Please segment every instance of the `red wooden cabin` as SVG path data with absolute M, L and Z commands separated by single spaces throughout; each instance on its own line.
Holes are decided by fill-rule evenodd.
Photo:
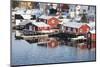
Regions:
M 49 25 L 52 27 L 50 28 L 56 28 L 59 23 L 61 22 L 58 18 L 58 16 L 47 16 L 43 15 L 39 17 L 38 21 L 40 22 L 44 22 Z
M 75 34 L 85 34 L 89 32 L 90 30 L 90 28 L 87 24 L 83 23 L 71 22 L 66 22 L 68 23 L 63 23 L 61 28 L 63 32 Z

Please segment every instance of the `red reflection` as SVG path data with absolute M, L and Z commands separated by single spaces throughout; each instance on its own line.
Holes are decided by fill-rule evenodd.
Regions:
M 53 39 L 49 39 L 51 40 L 47 43 L 48 47 L 52 48 L 56 48 L 59 44 L 57 40 Z
M 91 42 L 91 44 L 85 44 L 85 43 L 81 45 L 79 45 L 77 46 L 81 49 L 93 48 L 96 48 L 96 42 Z

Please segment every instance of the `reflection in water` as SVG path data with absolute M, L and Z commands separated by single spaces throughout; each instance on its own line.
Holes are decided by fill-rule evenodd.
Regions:
M 42 46 L 52 48 L 56 48 L 56 47 L 65 45 L 66 46 L 76 47 L 80 47 L 81 49 L 88 48 L 88 49 L 95 48 L 96 47 L 96 43 L 95 42 L 91 42 L 91 44 L 85 41 L 83 42 L 71 42 L 66 39 L 67 40 L 63 39 L 65 40 L 55 37 L 45 37 L 43 38 L 35 38 L 28 40 L 24 40 L 26 41 L 30 44 L 32 44 L 36 43 L 38 47 L 39 46 Z
M 12 65 L 20 65 L 35 64 L 53 63 L 68 62 L 84 61 L 91 61 L 96 60 L 95 55 L 95 43 L 94 41 L 91 45 L 91 50 L 90 48 L 89 50 L 86 42 L 82 43 L 75 43 L 65 40 L 58 38 L 50 37 L 49 39 L 48 37 L 35 39 L 35 38 L 28 40 L 15 40 L 14 33 L 11 35 L 13 35 L 12 38 Z

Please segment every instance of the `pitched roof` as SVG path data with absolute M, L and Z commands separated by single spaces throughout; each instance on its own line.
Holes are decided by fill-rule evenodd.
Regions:
M 41 27 L 51 27 L 49 25 L 43 22 L 37 22 L 34 20 L 35 21 L 31 20 L 23 20 L 23 21 L 18 24 L 21 25 L 25 25 L 29 23 L 31 23 L 36 26 Z
M 51 27 L 49 25 L 43 22 L 33 22 L 31 23 L 39 27 Z
M 30 15 L 20 15 L 25 19 L 31 19 L 33 17 Z
M 63 22 L 61 23 L 65 23 L 70 22 L 71 19 L 58 19 Z
M 90 33 L 95 34 L 97 32 L 95 30 L 91 30 Z
M 58 18 L 58 16 L 52 16 L 42 15 L 38 18 L 48 19 L 52 18 L 55 17 L 53 18 Z
M 32 23 L 28 20 L 23 20 L 23 21 L 18 24 L 21 25 L 27 25 L 25 24 Z
M 21 9 L 20 9 L 16 11 L 16 14 L 25 14 L 25 10 Z
M 88 24 L 87 25 L 91 27 L 95 27 L 95 22 L 91 22 Z
M 63 23 L 64 26 L 66 26 L 74 28 L 80 28 L 81 26 L 86 24 L 87 23 L 83 23 L 73 22 L 66 22 L 68 23 Z
M 39 18 L 48 19 L 52 18 L 52 16 L 41 15 Z

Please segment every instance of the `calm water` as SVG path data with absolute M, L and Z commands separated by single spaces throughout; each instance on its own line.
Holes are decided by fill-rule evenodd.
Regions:
M 70 42 L 64 41 L 66 40 L 61 40 L 57 38 L 43 38 L 45 39 L 41 38 L 43 39 L 34 40 L 30 41 L 32 40 L 15 40 L 14 36 L 14 32 L 12 35 L 13 35 L 12 38 L 12 65 L 21 65 L 38 64 L 53 63 L 68 62 L 83 61 L 88 61 L 95 60 L 95 48 L 91 49 L 82 49 L 76 46 L 77 45 Z

